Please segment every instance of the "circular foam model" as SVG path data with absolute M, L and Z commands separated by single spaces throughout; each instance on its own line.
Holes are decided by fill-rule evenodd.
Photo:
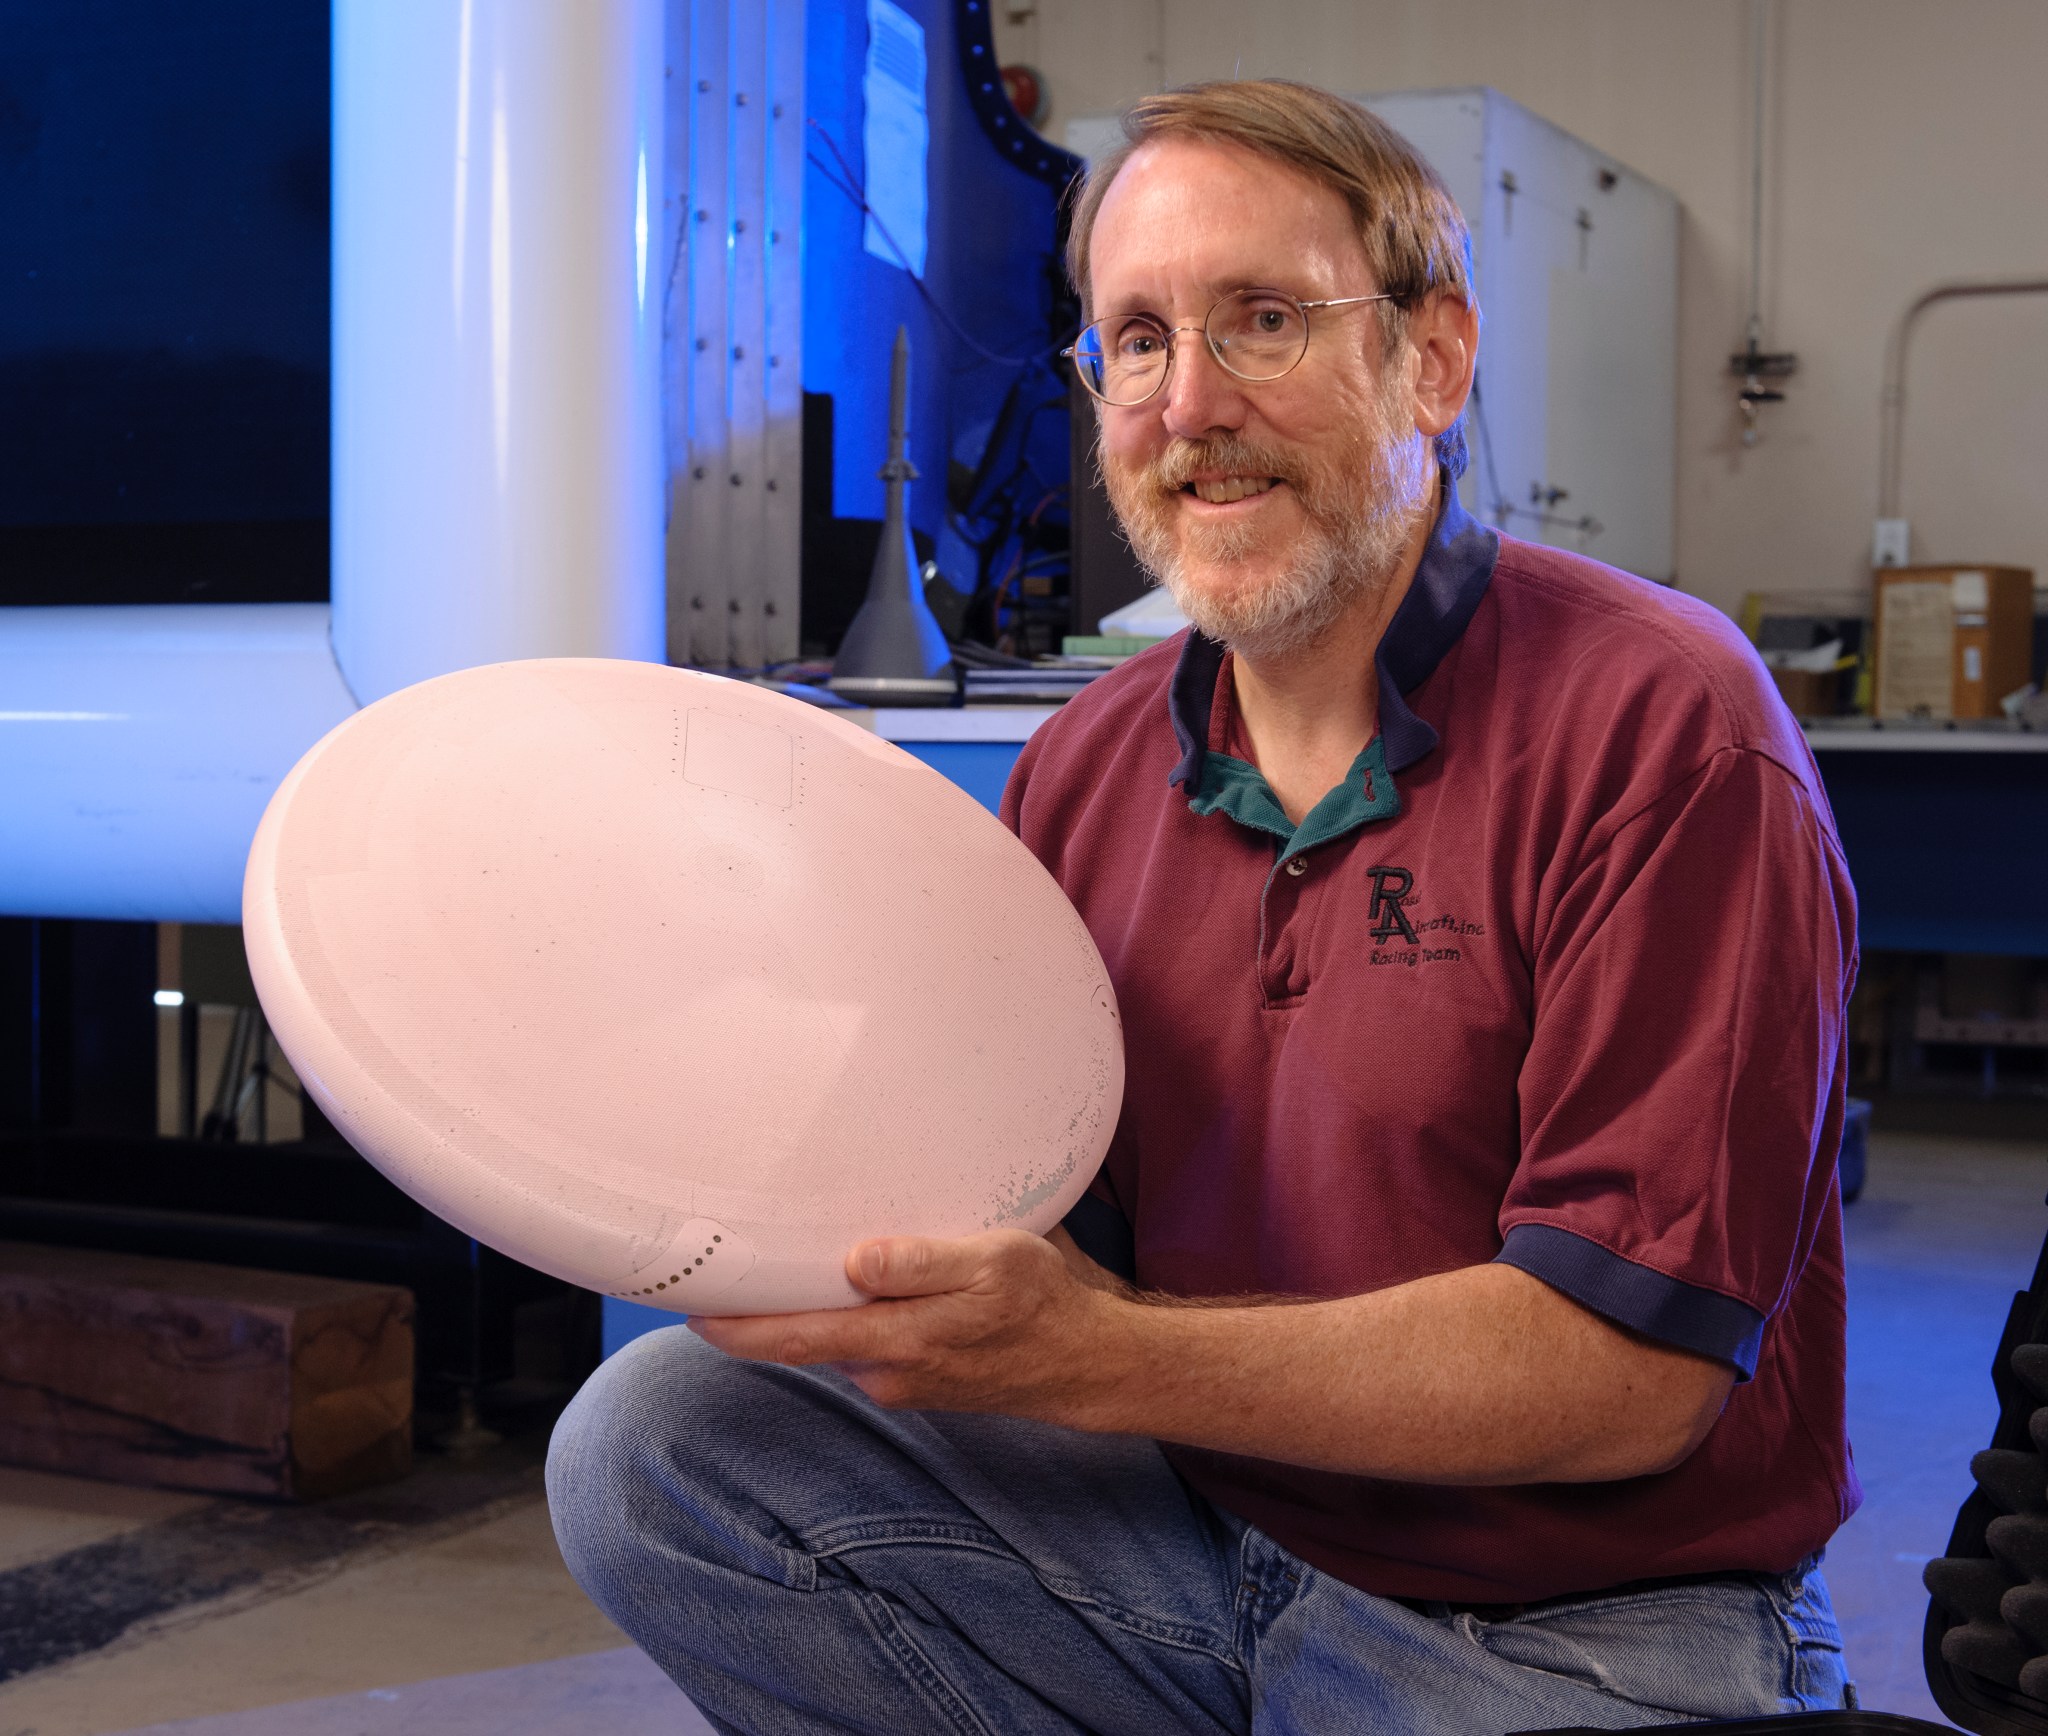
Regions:
M 425 682 L 371 705 L 324 737 L 285 778 L 261 821 L 244 881 L 245 942 L 263 1010 L 306 1090 L 357 1149 L 414 1198 L 480 1241 L 576 1284 L 685 1313 L 773 1312 L 858 1303 L 843 1263 L 853 1243 L 878 1234 L 962 1235 L 1005 1225 L 1046 1232 L 1084 1190 L 1109 1143 L 1122 1094 L 1122 1044 L 1109 977 L 1079 917 L 1038 861 L 980 804 L 912 756 L 830 713 L 734 681 L 637 662 L 547 660 L 485 666 Z

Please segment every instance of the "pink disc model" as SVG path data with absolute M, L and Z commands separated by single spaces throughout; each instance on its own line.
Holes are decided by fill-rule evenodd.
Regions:
M 364 1156 L 434 1213 L 510 1256 L 585 1287 L 687 1313 L 775 1312 L 859 1302 L 842 1266 L 853 1243 L 880 1234 L 960 1235 L 1007 1225 L 1045 1233 L 1084 1190 L 1107 1148 L 1122 1097 L 1123 1048 L 1108 975 L 1080 919 L 1040 863 L 980 804 L 918 760 L 837 716 L 735 681 L 632 661 L 544 660 L 486 666 L 430 680 L 375 703 L 330 732 L 283 780 L 257 832 L 243 889 L 247 953 L 266 1016 L 310 1095 Z

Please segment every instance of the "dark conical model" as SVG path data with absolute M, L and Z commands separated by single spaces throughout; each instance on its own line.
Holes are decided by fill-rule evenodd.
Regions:
M 957 692 L 957 678 L 945 636 L 925 601 L 904 510 L 905 483 L 918 474 L 905 455 L 905 439 L 909 352 L 907 329 L 898 326 L 892 360 L 888 457 L 879 474 L 885 483 L 885 517 L 866 598 L 847 631 L 835 661 L 829 687 L 847 697 L 878 705 L 949 703 Z

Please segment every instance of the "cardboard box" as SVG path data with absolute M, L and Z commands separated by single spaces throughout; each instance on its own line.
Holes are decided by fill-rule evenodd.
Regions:
M 2030 569 L 1999 566 L 1927 566 L 1878 569 L 1875 575 L 1873 710 L 1879 718 L 1922 718 L 1935 721 L 1988 719 L 2000 716 L 2000 700 L 2028 684 L 2031 654 L 2033 574 Z
M 1817 671 L 1771 667 L 1770 673 L 1787 707 L 1795 717 L 1803 719 L 1834 716 L 1839 708 L 1841 673 L 1835 670 Z

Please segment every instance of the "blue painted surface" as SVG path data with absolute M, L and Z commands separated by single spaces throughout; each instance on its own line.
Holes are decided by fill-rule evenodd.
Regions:
M 2048 755 L 2016 752 L 1834 751 L 1817 756 L 1860 902 L 1860 939 L 1864 950 L 1970 952 L 2048 958 Z
M 6 90 L 0 97 L 0 223 L 9 263 L 0 277 L 0 526 L 113 526 L 321 519 L 328 513 L 329 219 L 329 9 L 323 0 L 181 0 L 176 6 L 0 0 Z M 98 578 L 66 601 L 98 602 L 115 584 Z M 324 573 L 316 575 L 296 596 L 324 596 Z M 215 584 L 193 589 L 193 600 L 218 600 Z M 121 583 L 123 598 L 142 601 L 134 580 Z M 170 587 L 156 601 L 186 600 Z
M 1012 742 L 948 742 L 932 743 L 902 742 L 897 745 L 934 768 L 978 800 L 992 812 L 999 811 L 1002 793 L 1023 744 Z
M 633 1339 L 655 1330 L 683 1323 L 684 1315 L 606 1296 L 603 1300 L 601 1336 L 602 1354 L 607 1358 Z
M 959 68 L 952 0 L 897 0 L 925 32 L 930 140 L 925 295 L 906 270 L 865 251 L 865 215 L 850 195 L 865 183 L 862 81 L 868 43 L 867 8 L 857 4 L 809 8 L 806 51 L 806 169 L 803 228 L 803 387 L 836 401 L 831 510 L 840 517 L 881 518 L 884 494 L 878 477 L 887 427 L 891 341 L 899 323 L 908 326 L 912 348 L 908 451 L 918 475 L 908 488 L 908 516 L 914 528 L 935 538 L 945 523 L 949 455 L 964 432 L 978 457 L 978 439 L 1021 372 L 1034 382 L 1026 407 L 1044 400 L 1064 410 L 1065 388 L 1054 327 L 1056 203 L 1052 189 L 1003 160 L 976 121 Z M 1063 487 L 1067 468 L 1067 419 L 1063 413 L 1038 416 L 1031 429 L 1033 469 Z M 990 355 L 1034 358 L 1024 365 L 991 360 Z

